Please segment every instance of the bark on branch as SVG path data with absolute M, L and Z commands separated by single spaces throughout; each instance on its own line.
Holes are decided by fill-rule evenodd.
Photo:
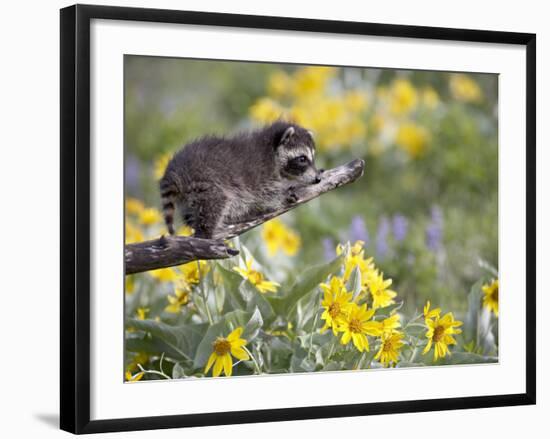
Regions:
M 195 260 L 216 259 L 228 258 L 237 254 L 237 251 L 227 246 L 223 241 L 242 234 L 251 229 L 323 194 L 341 186 L 351 183 L 363 175 L 365 164 L 363 160 L 357 159 L 344 165 L 325 171 L 322 175 L 321 182 L 315 185 L 301 186 L 292 189 L 297 201 L 281 209 L 266 213 L 246 222 L 228 225 L 224 230 L 212 239 L 204 239 L 192 237 L 166 236 L 154 240 L 125 245 L 125 273 L 130 274 L 179 265 Z

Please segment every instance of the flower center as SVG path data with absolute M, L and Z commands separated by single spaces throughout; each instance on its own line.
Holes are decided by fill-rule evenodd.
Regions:
M 214 342 L 213 344 L 213 348 L 215 352 L 218 356 L 222 356 L 226 354 L 230 351 L 231 347 L 230 343 L 227 339 L 222 337 L 218 337 Z
M 349 324 L 349 328 L 351 332 L 357 333 L 361 333 L 362 325 L 360 320 L 356 318 L 354 318 L 350 320 Z
M 333 318 L 335 318 L 339 316 L 341 312 L 341 307 L 339 303 L 332 303 L 330 306 L 328 311 L 330 316 Z
M 263 280 L 263 274 L 257 271 L 251 270 L 248 275 L 248 277 L 251 283 L 255 285 L 260 284 Z
M 497 287 L 495 287 L 492 292 L 491 296 L 492 298 L 495 302 L 498 302 L 499 296 L 499 288 Z
M 393 350 L 393 346 L 392 341 L 388 339 L 388 340 L 385 341 L 382 348 L 384 352 L 389 352 Z
M 435 342 L 439 342 L 443 337 L 445 329 L 444 326 L 438 326 L 434 329 L 433 340 Z

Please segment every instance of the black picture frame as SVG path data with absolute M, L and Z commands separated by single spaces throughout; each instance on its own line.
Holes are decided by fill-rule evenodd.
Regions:
M 61 156 L 61 274 L 60 426 L 64 430 L 75 433 L 89 433 L 291 420 L 460 409 L 535 404 L 536 398 L 536 259 L 536 189 L 535 185 L 536 135 L 536 34 L 384 24 L 182 11 L 102 6 L 75 5 L 60 10 Z M 526 144 L 527 148 L 526 271 L 526 392 L 516 394 L 359 404 L 275 409 L 234 412 L 190 414 L 119 419 L 90 420 L 90 411 L 90 135 L 90 22 L 95 19 L 169 23 L 346 34 L 522 45 L 526 47 Z

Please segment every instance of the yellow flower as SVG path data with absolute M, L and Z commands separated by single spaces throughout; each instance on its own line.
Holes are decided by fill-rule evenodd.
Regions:
M 400 320 L 400 316 L 397 314 L 393 314 L 393 315 L 385 319 L 381 322 L 381 328 L 383 333 L 390 333 L 394 331 L 392 330 L 399 328 L 401 325 Z
M 436 108 L 439 104 L 439 102 L 440 102 L 438 93 L 431 87 L 427 85 L 422 91 L 421 97 L 423 105 L 427 107 L 428 109 L 432 110 Z
M 389 94 L 390 102 L 390 111 L 396 115 L 403 115 L 408 113 L 416 107 L 418 99 L 417 92 L 408 79 L 400 78 L 395 80 L 394 80 Z
M 289 76 L 286 72 L 282 71 L 277 71 L 270 75 L 268 82 L 268 95 L 275 97 L 283 97 L 288 93 L 292 86 L 292 82 Z
M 173 155 L 171 152 L 167 152 L 158 157 L 155 161 L 154 166 L 154 175 L 157 180 L 160 180 L 164 175 L 167 166 Z
M 363 249 L 364 241 L 356 241 L 353 246 L 351 246 L 347 255 L 344 261 L 344 270 L 343 279 L 346 283 L 355 267 L 358 267 L 363 279 L 364 282 L 369 272 L 374 269 L 373 258 L 364 259 L 364 253 Z M 339 243 L 336 249 L 336 255 L 341 255 L 345 249 Z
M 467 75 L 463 74 L 453 74 L 450 79 L 450 89 L 452 94 L 455 99 L 465 102 L 479 102 L 483 97 L 481 89 L 477 83 Z
M 344 100 L 346 105 L 348 109 L 356 113 L 364 111 L 367 107 L 368 102 L 366 96 L 364 92 L 357 90 L 347 92 L 344 96 Z
M 125 222 L 125 243 L 128 244 L 144 241 L 144 237 L 142 231 L 127 218 Z
M 449 312 L 441 318 L 435 315 L 434 319 L 426 319 L 426 323 L 428 327 L 426 335 L 428 342 L 422 354 L 428 353 L 433 345 L 434 347 L 434 362 L 450 353 L 448 346 L 456 344 L 456 341 L 453 337 L 453 335 L 462 333 L 461 329 L 456 328 L 464 323 L 460 321 L 455 321 L 452 313 Z
M 377 112 L 377 113 L 373 115 L 370 121 L 370 125 L 373 132 L 375 133 L 379 133 L 384 127 L 386 123 L 386 119 L 385 119 L 384 115 L 379 112 Z
M 294 75 L 293 93 L 299 98 L 307 98 L 313 95 L 319 94 L 323 92 L 328 81 L 337 73 L 337 69 L 332 67 L 310 66 L 306 66 L 296 71 Z
M 145 353 L 141 352 L 135 355 L 132 361 L 128 366 L 127 369 L 126 375 L 127 377 L 129 372 L 130 376 L 133 376 L 132 371 L 137 370 L 135 369 L 140 370 L 138 365 L 142 365 L 147 363 L 149 360 L 149 355 Z M 136 380 L 136 381 L 142 378 L 140 377 L 134 380 Z
M 125 204 L 126 209 L 126 213 L 132 215 L 139 215 L 145 208 L 144 203 L 139 200 L 135 198 L 127 198 Z
M 189 297 L 190 289 L 189 285 L 185 282 L 180 280 L 176 284 L 174 290 L 174 295 L 166 296 L 169 303 L 165 308 L 165 312 L 175 313 L 179 313 L 182 307 L 186 305 L 189 301 Z
M 250 114 L 254 120 L 255 119 L 260 122 L 265 123 L 269 123 L 277 120 L 283 117 L 285 112 L 283 108 L 277 103 L 271 99 L 265 97 L 259 99 L 254 103 L 250 109 Z
M 159 269 L 148 271 L 148 274 L 154 278 L 155 279 L 161 282 L 171 282 L 176 280 L 177 278 L 177 272 L 172 268 L 161 268 L 163 269 Z
M 149 312 L 149 308 L 146 308 L 141 307 L 137 308 L 136 312 L 138 320 L 145 320 L 146 318 L 147 313 Z
M 399 126 L 396 136 L 395 143 L 413 158 L 416 158 L 422 155 L 426 150 L 430 140 L 430 135 L 427 129 L 410 122 L 406 122 Z
M 362 139 L 367 133 L 367 127 L 365 123 L 359 118 L 351 118 L 343 127 L 343 131 L 344 131 L 342 143 L 347 144 Z
M 149 360 L 149 355 L 145 353 L 141 352 L 136 354 L 133 359 L 127 367 L 125 374 L 125 379 L 130 382 L 137 381 L 141 380 L 144 374 L 139 367 L 139 365 L 146 364 Z M 138 372 L 134 374 L 132 371 L 136 370 L 137 368 Z
M 135 287 L 134 276 L 132 275 L 129 275 L 125 276 L 125 293 L 129 295 L 133 294 L 134 290 L 135 292 Z
M 262 228 L 262 237 L 267 246 L 268 251 L 269 255 L 273 255 L 277 253 L 280 245 L 280 236 L 283 232 L 282 231 L 282 222 L 276 218 L 265 223 Z
M 340 342 L 345 345 L 352 341 L 355 346 L 360 352 L 369 351 L 369 344 L 367 335 L 376 336 L 380 336 L 382 332 L 382 327 L 381 323 L 370 320 L 374 314 L 374 310 L 368 310 L 366 303 L 360 306 L 352 302 L 350 309 L 345 318 L 339 323 L 338 330 L 339 332 L 343 332 Z
M 325 324 L 321 331 L 322 333 L 331 327 L 336 336 L 337 328 L 351 308 L 352 293 L 348 293 L 342 280 L 337 277 L 332 277 L 329 284 L 323 283 L 319 285 L 324 293 L 324 296 L 321 305 L 325 309 L 320 319 L 325 320 Z
M 238 267 L 234 267 L 233 270 L 237 272 L 245 279 L 246 279 L 253 285 L 262 293 L 271 292 L 276 292 L 278 286 L 281 286 L 277 283 L 272 281 L 268 281 L 264 279 L 264 275 L 262 273 L 252 269 L 252 265 L 253 261 L 251 259 L 247 259 L 246 264 L 246 269 Z
M 130 370 L 127 370 L 125 373 L 125 378 L 127 382 L 135 382 L 141 380 L 144 375 L 144 372 L 139 372 L 134 375 L 133 376 Z
M 187 225 L 182 225 L 177 231 L 177 235 L 186 237 L 191 236 L 194 234 L 194 229 Z
M 231 355 L 232 355 L 239 360 L 244 361 L 249 360 L 249 355 L 243 347 L 247 344 L 247 340 L 240 338 L 243 331 L 243 327 L 238 327 L 225 338 L 223 337 L 218 337 L 213 344 L 213 351 L 208 360 L 204 372 L 206 375 L 212 366 L 214 366 L 212 374 L 215 378 L 221 374 L 222 370 L 226 376 L 231 376 L 233 365 Z
M 298 251 L 301 245 L 301 240 L 298 234 L 294 232 L 289 230 L 284 236 L 281 243 L 283 251 L 289 256 L 295 256 Z
M 294 256 L 300 248 L 301 242 L 299 235 L 289 228 L 279 219 L 274 219 L 264 224 L 262 228 L 262 236 L 267 246 L 268 252 L 271 257 L 281 249 L 289 256 Z
M 441 308 L 436 308 L 432 310 L 430 309 L 431 305 L 429 299 L 424 307 L 423 313 L 426 320 L 427 319 L 439 318 L 441 312 Z
M 490 284 L 486 284 L 482 286 L 482 290 L 484 294 L 483 301 L 483 306 L 484 306 L 494 313 L 496 317 L 498 317 L 499 309 L 499 283 L 498 279 L 494 279 Z
M 380 348 L 374 358 L 382 363 L 387 367 L 392 363 L 395 365 L 398 361 L 399 353 L 404 344 L 403 340 L 404 336 L 401 332 L 395 331 L 391 332 L 391 331 L 383 334 L 381 338 L 381 343 Z
M 143 225 L 148 226 L 156 224 L 162 221 L 162 216 L 160 212 L 156 209 L 154 208 L 148 208 L 146 209 L 140 213 L 139 218 L 140 221 Z
M 373 300 L 372 306 L 375 309 L 391 305 L 395 303 L 393 299 L 397 296 L 397 292 L 387 289 L 392 283 L 392 279 L 384 279 L 383 274 L 375 270 L 366 280 L 366 284 Z
M 210 267 L 206 261 L 203 260 L 199 261 L 195 261 L 179 266 L 180 271 L 181 270 L 185 280 L 189 284 L 198 284 L 203 277 L 210 271 Z

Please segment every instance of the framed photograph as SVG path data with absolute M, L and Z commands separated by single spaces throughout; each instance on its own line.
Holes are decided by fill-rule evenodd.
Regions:
M 78 5 L 61 9 L 61 428 L 74 433 L 86 433 L 535 404 L 535 34 L 179 11 Z

